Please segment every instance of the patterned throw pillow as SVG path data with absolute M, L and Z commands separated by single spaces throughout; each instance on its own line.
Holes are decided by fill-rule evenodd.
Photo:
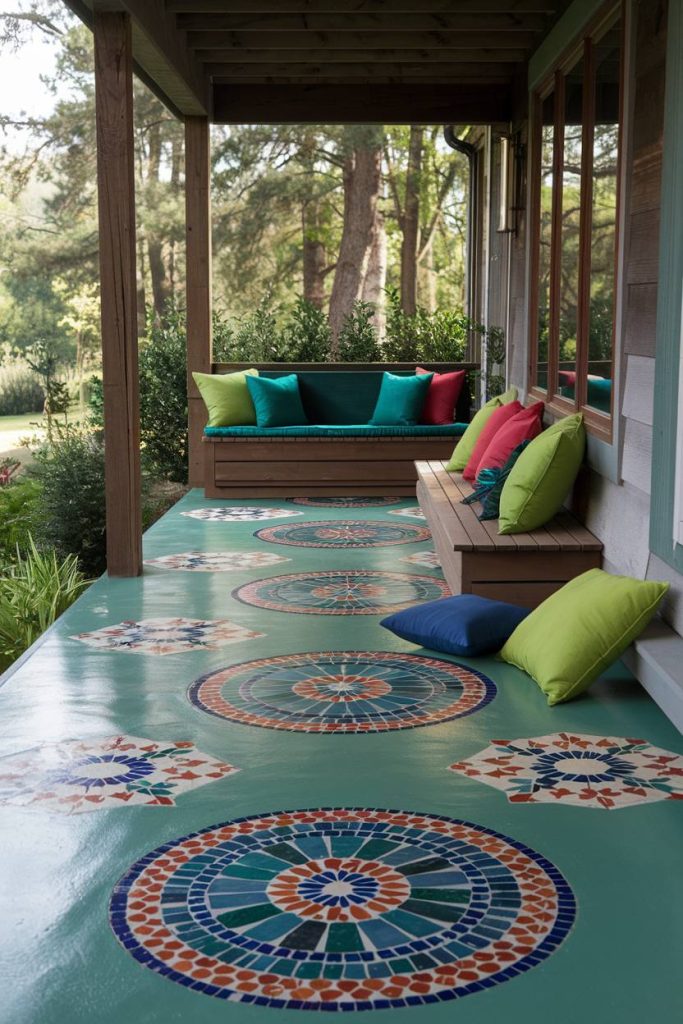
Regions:
M 483 469 L 479 472 L 474 491 L 461 502 L 468 505 L 481 501 L 482 511 L 477 515 L 480 521 L 497 519 L 499 515 L 500 496 L 506 480 L 520 455 L 531 441 L 527 440 L 516 447 L 502 468 Z

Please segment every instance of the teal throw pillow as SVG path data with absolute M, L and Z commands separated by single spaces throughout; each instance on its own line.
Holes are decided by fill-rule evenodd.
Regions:
M 373 415 L 370 421 L 370 426 L 411 426 L 419 423 L 434 373 L 406 376 L 398 376 L 385 371 L 383 376 L 379 394 Z
M 302 405 L 297 374 L 292 374 L 277 378 L 246 377 L 250 395 L 254 405 L 258 427 L 274 427 L 307 425 L 308 421 Z
M 481 470 L 477 479 L 476 489 L 470 497 L 464 500 L 469 503 L 470 499 L 479 501 L 482 507 L 481 512 L 477 514 L 480 521 L 494 520 L 499 518 L 500 498 L 505 483 L 517 460 L 531 441 L 527 440 L 518 445 L 511 454 L 502 468 L 488 468 Z

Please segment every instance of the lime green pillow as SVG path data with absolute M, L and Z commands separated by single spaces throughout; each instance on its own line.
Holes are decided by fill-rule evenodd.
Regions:
M 592 569 L 570 581 L 529 614 L 516 628 L 500 652 L 501 659 L 520 668 L 534 679 L 546 695 L 550 706 L 570 700 L 588 687 L 613 662 L 621 655 L 652 618 L 669 587 L 668 583 L 641 581 L 627 577 L 611 575 L 599 569 Z
M 496 409 L 517 399 L 517 389 L 513 387 L 503 394 L 492 398 L 477 412 L 458 442 L 446 467 L 449 472 L 462 472 L 470 458 L 480 434 L 490 417 Z
M 586 441 L 582 414 L 574 414 L 558 421 L 535 438 L 520 455 L 504 485 L 500 499 L 499 534 L 508 534 L 531 531 L 545 524 L 557 514 L 573 484 L 583 459 Z
M 193 372 L 192 376 L 206 405 L 209 416 L 207 425 L 211 427 L 221 427 L 256 424 L 256 415 L 254 405 L 248 390 L 246 380 L 247 376 L 258 376 L 258 369 L 249 369 L 226 374 L 209 374 Z

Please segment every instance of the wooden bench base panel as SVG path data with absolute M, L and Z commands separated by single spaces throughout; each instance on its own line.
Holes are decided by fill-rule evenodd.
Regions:
M 453 438 L 394 438 L 300 439 L 279 438 L 206 440 L 205 494 L 210 498 L 235 498 L 305 496 L 414 496 L 417 477 L 415 458 L 450 458 L 455 442 Z
M 569 515 L 564 513 L 542 530 L 514 537 L 499 537 L 496 523 L 479 523 L 473 507 L 461 505 L 461 500 L 471 489 L 456 476 L 446 473 L 442 464 L 432 462 L 418 464 L 417 496 L 432 532 L 435 547 L 448 585 L 454 594 L 473 594 L 533 609 L 570 580 L 592 568 L 599 568 L 602 563 L 602 547 L 599 541 Z

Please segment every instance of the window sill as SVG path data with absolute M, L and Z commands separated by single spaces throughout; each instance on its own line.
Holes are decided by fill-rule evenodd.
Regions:
M 529 392 L 529 397 L 537 401 L 545 402 L 547 412 L 556 419 L 579 412 L 583 413 L 587 433 L 603 443 L 611 445 L 613 441 L 613 422 L 612 417 L 586 406 L 579 408 L 573 403 L 555 395 L 549 400 L 546 392 L 536 387 L 530 387 Z

